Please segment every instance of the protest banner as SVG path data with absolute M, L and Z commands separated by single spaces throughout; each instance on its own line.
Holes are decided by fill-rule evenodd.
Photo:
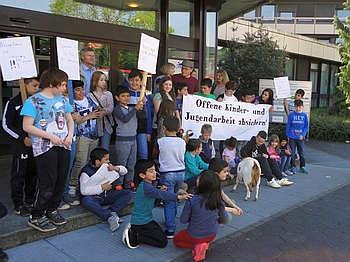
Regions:
M 192 130 L 194 134 L 193 137 L 199 137 L 202 124 L 208 124 L 212 125 L 213 131 L 211 138 L 214 140 L 224 140 L 232 136 L 233 136 L 239 140 L 249 140 L 261 130 L 268 132 L 269 118 L 269 111 L 270 105 L 255 105 L 250 103 L 236 102 L 218 102 L 214 100 L 194 95 L 188 95 L 183 98 L 182 124 L 184 131 Z

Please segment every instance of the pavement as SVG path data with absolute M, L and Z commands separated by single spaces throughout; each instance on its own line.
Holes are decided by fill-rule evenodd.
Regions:
M 307 141 L 306 155 L 308 175 L 297 173 L 289 179 L 295 183 L 293 185 L 275 189 L 266 186 L 266 180 L 262 179 L 258 201 L 244 201 L 246 190 L 243 185 L 239 185 L 235 193 L 229 193 L 231 187 L 225 187 L 224 191 L 243 209 L 244 213 L 241 217 L 234 217 L 230 223 L 220 228 L 216 238 L 210 245 L 205 261 L 297 261 L 315 261 L 319 262 L 328 261 L 350 261 L 350 179 L 349 175 L 350 161 L 350 145 L 343 143 L 335 143 L 316 141 Z M 5 250 L 11 261 L 167 261 L 191 261 L 191 250 L 175 248 L 171 240 L 165 250 L 143 245 L 136 249 L 129 249 L 121 240 L 122 230 L 126 223 L 130 221 L 130 215 L 126 215 L 120 229 L 113 233 L 109 231 L 108 224 L 100 223 L 90 226 L 55 236 L 49 236 L 44 239 Z M 11 220 L 2 219 L 0 231 L 14 223 L 25 226 L 26 219 L 10 214 Z M 162 207 L 158 207 L 154 209 L 154 218 L 164 228 L 164 217 Z M 187 228 L 177 220 L 177 231 Z M 180 216 L 183 204 L 180 204 L 178 214 Z M 3 183 L 0 183 L 0 192 L 3 192 Z M 79 223 L 79 219 L 67 223 Z M 26 229 L 30 232 L 35 233 L 33 229 Z M 7 243 L 3 240 L 0 245 Z M 2 239 L 6 241 L 6 234 Z

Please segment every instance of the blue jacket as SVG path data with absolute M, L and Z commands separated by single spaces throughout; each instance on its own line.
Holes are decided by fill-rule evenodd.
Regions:
M 302 135 L 304 139 L 309 129 L 309 126 L 308 117 L 306 113 L 302 112 L 301 113 L 291 112 L 289 116 L 288 115 L 288 120 L 286 128 L 286 135 L 291 139 L 298 139 L 300 134 L 301 135 Z

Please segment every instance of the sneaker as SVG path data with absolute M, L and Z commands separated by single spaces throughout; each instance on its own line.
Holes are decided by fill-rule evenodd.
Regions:
M 273 188 L 279 188 L 282 186 L 276 182 L 275 179 L 271 179 L 273 180 L 267 182 L 267 186 L 269 186 Z
M 293 176 L 293 172 L 289 171 L 291 170 L 287 170 L 283 172 L 289 176 Z
M 291 167 L 290 171 L 294 174 L 296 173 L 296 167 L 294 166 L 295 167 Z
M 304 174 L 309 174 L 308 170 L 304 167 L 301 167 L 299 171 L 300 172 Z
M 76 195 L 76 187 L 74 186 L 69 186 L 69 190 L 68 193 L 71 197 L 75 197 Z
M 60 210 L 66 210 L 70 209 L 70 205 L 66 203 L 62 200 L 60 203 L 60 204 L 57 209 Z
M 164 232 L 167 238 L 169 239 L 173 239 L 174 237 L 174 232 L 173 232 L 166 230 Z
M 138 247 L 140 247 L 139 246 L 137 242 L 137 238 L 134 236 L 133 235 L 133 230 L 131 229 L 131 225 L 129 222 L 125 227 L 122 234 L 122 239 L 123 243 L 127 245 L 129 248 L 134 249 Z
M 23 217 L 29 216 L 30 214 L 30 212 L 28 208 L 24 205 L 21 205 L 14 208 L 14 213 Z
M 112 232 L 116 231 L 119 227 L 119 223 L 118 222 L 119 218 L 115 216 L 111 215 L 108 219 L 109 227 Z
M 201 261 L 205 259 L 207 248 L 208 250 L 208 243 L 199 243 L 201 244 L 196 244 L 194 250 L 192 252 L 193 257 L 194 261 Z
M 80 201 L 78 200 L 74 200 L 69 194 L 65 196 L 64 196 L 62 200 L 69 205 L 74 206 L 80 205 Z
M 28 208 L 33 208 L 34 206 L 34 204 L 35 200 L 33 199 L 26 199 L 24 203 L 24 205 Z
M 9 258 L 7 254 L 0 248 L 0 262 L 3 262 L 8 261 Z
M 62 225 L 66 223 L 67 222 L 57 210 L 54 211 L 50 213 L 47 213 L 46 216 L 54 225 Z
M 286 186 L 291 185 L 294 183 L 290 181 L 286 178 L 281 178 L 283 179 L 277 180 L 277 183 L 281 186 Z
M 124 222 L 124 220 L 117 215 L 117 213 L 112 211 L 111 213 L 113 217 L 114 216 L 118 218 L 118 223 L 120 224 Z
M 281 174 L 283 177 L 287 177 L 288 176 L 285 172 L 281 172 Z
M 34 218 L 30 217 L 27 223 L 29 226 L 33 228 L 42 232 L 49 232 L 55 230 L 56 230 L 55 224 L 54 226 L 49 220 L 48 220 L 46 216 L 43 216 L 43 217 L 36 219 L 32 219 Z

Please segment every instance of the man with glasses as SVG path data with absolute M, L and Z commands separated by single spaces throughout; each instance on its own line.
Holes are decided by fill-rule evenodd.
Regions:
M 189 60 L 184 60 L 182 63 L 181 73 L 173 75 L 172 79 L 173 83 L 174 84 L 178 82 L 182 82 L 186 84 L 188 87 L 188 92 L 189 94 L 193 94 L 199 91 L 198 81 L 195 77 L 191 76 L 191 72 L 193 71 L 194 66 L 194 62 Z

